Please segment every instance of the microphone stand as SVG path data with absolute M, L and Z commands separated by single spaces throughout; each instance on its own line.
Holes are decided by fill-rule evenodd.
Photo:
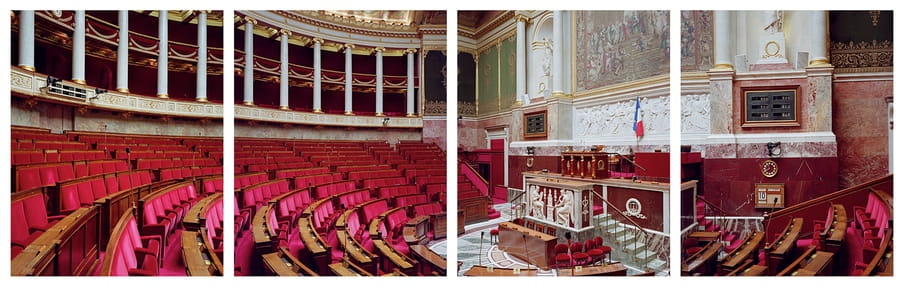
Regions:
M 766 253 L 771 247 L 768 240 L 769 228 L 768 230 L 770 224 L 771 226 L 772 219 L 770 218 L 768 222 L 766 224 L 764 228 L 764 238 L 766 242 L 762 251 L 765 257 Z M 778 197 L 775 197 L 771 206 L 770 211 L 767 215 L 771 216 L 778 201 Z M 766 260 L 767 268 L 767 269 L 771 266 L 768 266 L 768 260 Z
M 525 271 L 525 273 L 526 275 L 530 268 L 530 259 L 527 247 L 526 240 L 526 234 L 523 234 L 522 232 L 522 239 L 524 247 L 525 257 L 527 263 L 527 267 Z
M 478 266 L 482 266 L 482 245 L 483 241 L 484 233 L 485 232 L 481 231 L 481 235 L 479 245 L 479 250 L 478 257 L 479 263 L 478 261 Z

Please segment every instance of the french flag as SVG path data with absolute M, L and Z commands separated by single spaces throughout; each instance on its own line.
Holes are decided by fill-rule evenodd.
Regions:
M 636 137 L 642 137 L 644 134 L 643 123 L 642 119 L 639 114 L 640 105 L 639 98 L 638 96 L 636 99 L 635 113 L 633 130 L 635 131 Z

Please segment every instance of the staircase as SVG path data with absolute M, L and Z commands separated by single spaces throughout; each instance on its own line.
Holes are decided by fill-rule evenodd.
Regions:
M 603 237 L 604 241 L 603 244 L 612 247 L 612 260 L 620 261 L 630 266 L 641 268 L 645 270 L 668 271 L 669 263 L 665 260 L 660 259 L 658 253 L 654 250 L 650 250 L 650 245 L 655 241 L 651 238 L 643 238 L 647 235 L 629 224 L 625 224 L 613 218 L 611 214 L 605 213 L 593 216 L 597 224 L 597 235 Z M 665 244 L 665 250 L 668 251 L 668 240 L 655 242 L 659 244 Z
M 463 176 L 461 168 L 458 177 L 458 193 L 463 194 L 467 192 L 475 192 L 479 193 L 483 196 L 490 196 L 482 191 L 474 184 L 486 184 L 482 182 L 477 183 L 473 182 L 464 175 Z M 501 217 L 501 213 L 493 208 L 493 200 L 491 197 L 488 202 L 487 209 L 488 219 L 491 220 Z M 476 173 L 476 168 L 469 163 L 460 160 L 461 163 L 470 167 L 470 171 L 474 173 L 478 177 L 480 177 L 480 173 Z
M 732 251 L 740 245 L 742 241 L 738 232 L 733 232 L 725 229 L 713 219 L 716 215 L 717 211 L 715 207 L 711 207 L 703 197 L 699 195 L 695 205 L 696 211 L 697 231 L 720 232 L 721 234 L 721 242 L 725 247 L 725 251 L 728 252 Z

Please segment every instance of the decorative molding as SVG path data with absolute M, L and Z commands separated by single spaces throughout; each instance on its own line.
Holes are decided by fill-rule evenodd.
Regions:
M 78 106 L 84 108 L 108 110 L 162 116 L 194 118 L 223 118 L 223 106 L 219 104 L 190 101 L 171 100 L 162 98 L 141 96 L 115 91 L 109 91 L 99 95 L 90 87 L 85 87 L 87 91 L 87 100 L 46 93 L 40 89 L 46 85 L 46 75 L 36 74 L 17 67 L 12 67 L 10 87 L 14 95 L 23 95 L 29 98 Z M 79 85 L 71 82 L 63 82 L 69 85 Z
M 574 140 L 579 141 L 591 141 L 599 139 L 606 139 L 624 137 L 636 141 L 633 129 L 636 101 L 635 97 L 612 103 L 604 103 L 596 105 L 581 107 L 575 107 L 573 115 L 574 121 Z M 669 123 L 669 95 L 654 97 L 639 97 L 640 101 L 641 118 L 644 122 L 645 138 L 656 135 L 663 135 L 668 136 L 670 128 Z
M 473 102 L 467 102 L 459 101 L 458 104 L 458 114 L 464 116 L 474 117 L 477 116 L 477 108 L 475 103 Z
M 446 101 L 427 101 L 424 105 L 424 115 L 432 115 L 430 116 L 439 115 L 446 115 L 446 111 L 447 105 Z
M 851 41 L 846 43 L 842 42 L 834 42 L 830 44 L 831 64 L 836 68 L 836 72 L 879 72 L 890 71 L 893 66 L 893 42 L 886 40 L 880 42 L 874 40 L 870 42 L 862 41 L 858 43 Z
M 290 111 L 250 106 L 244 106 L 236 105 L 234 109 L 236 119 L 258 122 L 266 122 L 283 123 L 316 126 L 335 126 L 354 127 L 377 128 L 423 128 L 423 121 L 421 118 L 397 117 L 390 117 L 390 121 L 384 124 L 382 117 L 331 114 Z

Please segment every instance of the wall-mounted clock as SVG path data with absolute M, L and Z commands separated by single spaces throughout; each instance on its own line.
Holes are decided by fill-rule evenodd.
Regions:
M 774 161 L 770 159 L 765 161 L 761 164 L 761 171 L 764 177 L 771 178 L 777 175 L 779 169 L 778 164 Z

